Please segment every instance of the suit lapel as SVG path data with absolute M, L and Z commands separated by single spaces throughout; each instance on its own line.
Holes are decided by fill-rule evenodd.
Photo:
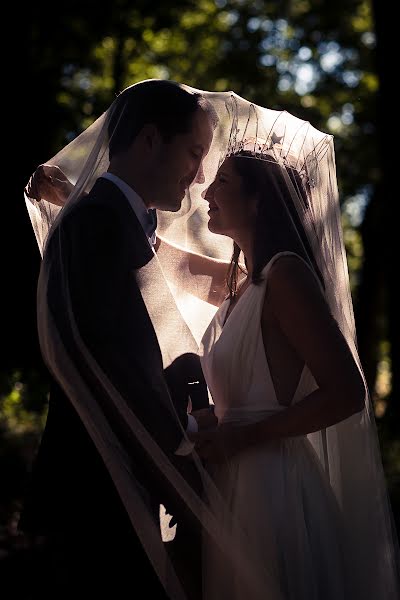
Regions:
M 100 178 L 96 184 L 100 188 L 101 196 L 106 195 L 108 200 L 114 202 L 128 226 L 132 228 L 133 255 L 134 274 L 142 297 L 154 328 L 161 351 L 164 369 L 168 368 L 177 358 L 188 353 L 198 354 L 198 346 L 176 303 L 156 254 L 150 245 L 147 237 L 137 217 L 128 200 L 116 185 L 108 180 Z

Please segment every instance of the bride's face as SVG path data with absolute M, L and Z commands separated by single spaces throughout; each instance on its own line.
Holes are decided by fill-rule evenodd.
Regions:
M 249 232 L 253 228 L 254 218 L 256 211 L 256 197 L 247 195 L 243 189 L 243 182 L 241 177 L 236 171 L 234 167 L 234 158 L 228 158 L 223 163 L 217 173 L 216 178 L 203 195 L 204 199 L 209 203 L 209 218 L 208 229 L 214 233 L 225 235 L 231 237 L 236 240 Z

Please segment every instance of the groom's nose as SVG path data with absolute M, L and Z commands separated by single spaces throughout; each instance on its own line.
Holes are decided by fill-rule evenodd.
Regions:
M 205 178 L 202 164 L 200 164 L 195 178 L 194 183 L 198 183 L 201 184 L 205 182 Z

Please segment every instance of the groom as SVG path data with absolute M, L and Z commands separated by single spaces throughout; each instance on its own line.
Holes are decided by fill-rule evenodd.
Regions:
M 194 489 L 199 490 L 189 456 L 192 448 L 182 437 L 181 427 L 154 391 L 154 381 L 166 380 L 181 426 L 189 432 L 215 425 L 212 413 L 200 412 L 198 422 L 186 412 L 190 387 L 199 377 L 199 369 L 190 345 L 166 370 L 162 357 L 169 354 L 169 348 L 160 349 L 155 330 L 136 280 L 131 274 L 149 263 L 154 257 L 156 210 L 179 211 L 186 189 L 195 181 L 202 181 L 202 159 L 207 153 L 213 137 L 212 110 L 200 95 L 190 93 L 172 82 L 146 81 L 124 91 L 117 99 L 122 99 L 109 124 L 113 134 L 109 143 L 110 166 L 107 172 L 97 180 L 89 194 L 80 200 L 62 222 L 69 241 L 68 266 L 57 264 L 59 254 L 50 239 L 46 252 L 51 264 L 48 288 L 48 303 L 62 336 L 62 323 L 66 313 L 59 273 L 66 267 L 74 317 L 85 346 L 121 395 L 132 402 L 132 409 L 150 434 L 178 466 Z M 48 417 L 34 469 L 32 489 L 19 525 L 23 530 L 46 536 L 50 564 L 47 584 L 49 597 L 69 597 L 77 592 L 92 598 L 106 594 L 119 599 L 126 590 L 140 589 L 144 584 L 148 597 L 163 598 L 164 593 L 137 538 L 109 473 L 65 389 L 65 383 L 55 375 L 51 388 Z M 170 510 L 178 522 L 176 539 L 168 544 L 178 573 L 186 586 L 189 597 L 196 598 L 200 576 L 200 536 L 172 497 Z M 164 497 L 162 483 L 156 480 L 149 460 L 136 448 L 132 448 L 133 474 L 149 493 L 155 520 Z M 77 356 L 66 329 L 63 341 L 69 355 Z M 160 282 L 152 280 L 150 294 L 158 295 Z M 124 433 L 123 423 L 111 423 L 116 432 Z M 181 322 L 182 340 L 191 336 Z M 209 406 L 206 393 L 202 406 Z M 84 374 L 86 365 L 77 364 Z M 47 597 L 42 588 L 40 597 Z

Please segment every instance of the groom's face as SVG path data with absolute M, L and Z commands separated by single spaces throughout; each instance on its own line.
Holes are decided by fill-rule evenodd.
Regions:
M 201 183 L 205 181 L 202 169 L 202 162 L 209 150 L 213 135 L 213 129 L 208 115 L 203 109 L 198 108 L 193 116 L 189 132 L 176 134 L 169 142 L 163 142 L 159 149 L 159 153 L 155 161 L 154 179 L 152 183 L 152 203 L 151 208 L 175 212 L 181 208 L 182 201 L 189 186 L 194 182 Z

